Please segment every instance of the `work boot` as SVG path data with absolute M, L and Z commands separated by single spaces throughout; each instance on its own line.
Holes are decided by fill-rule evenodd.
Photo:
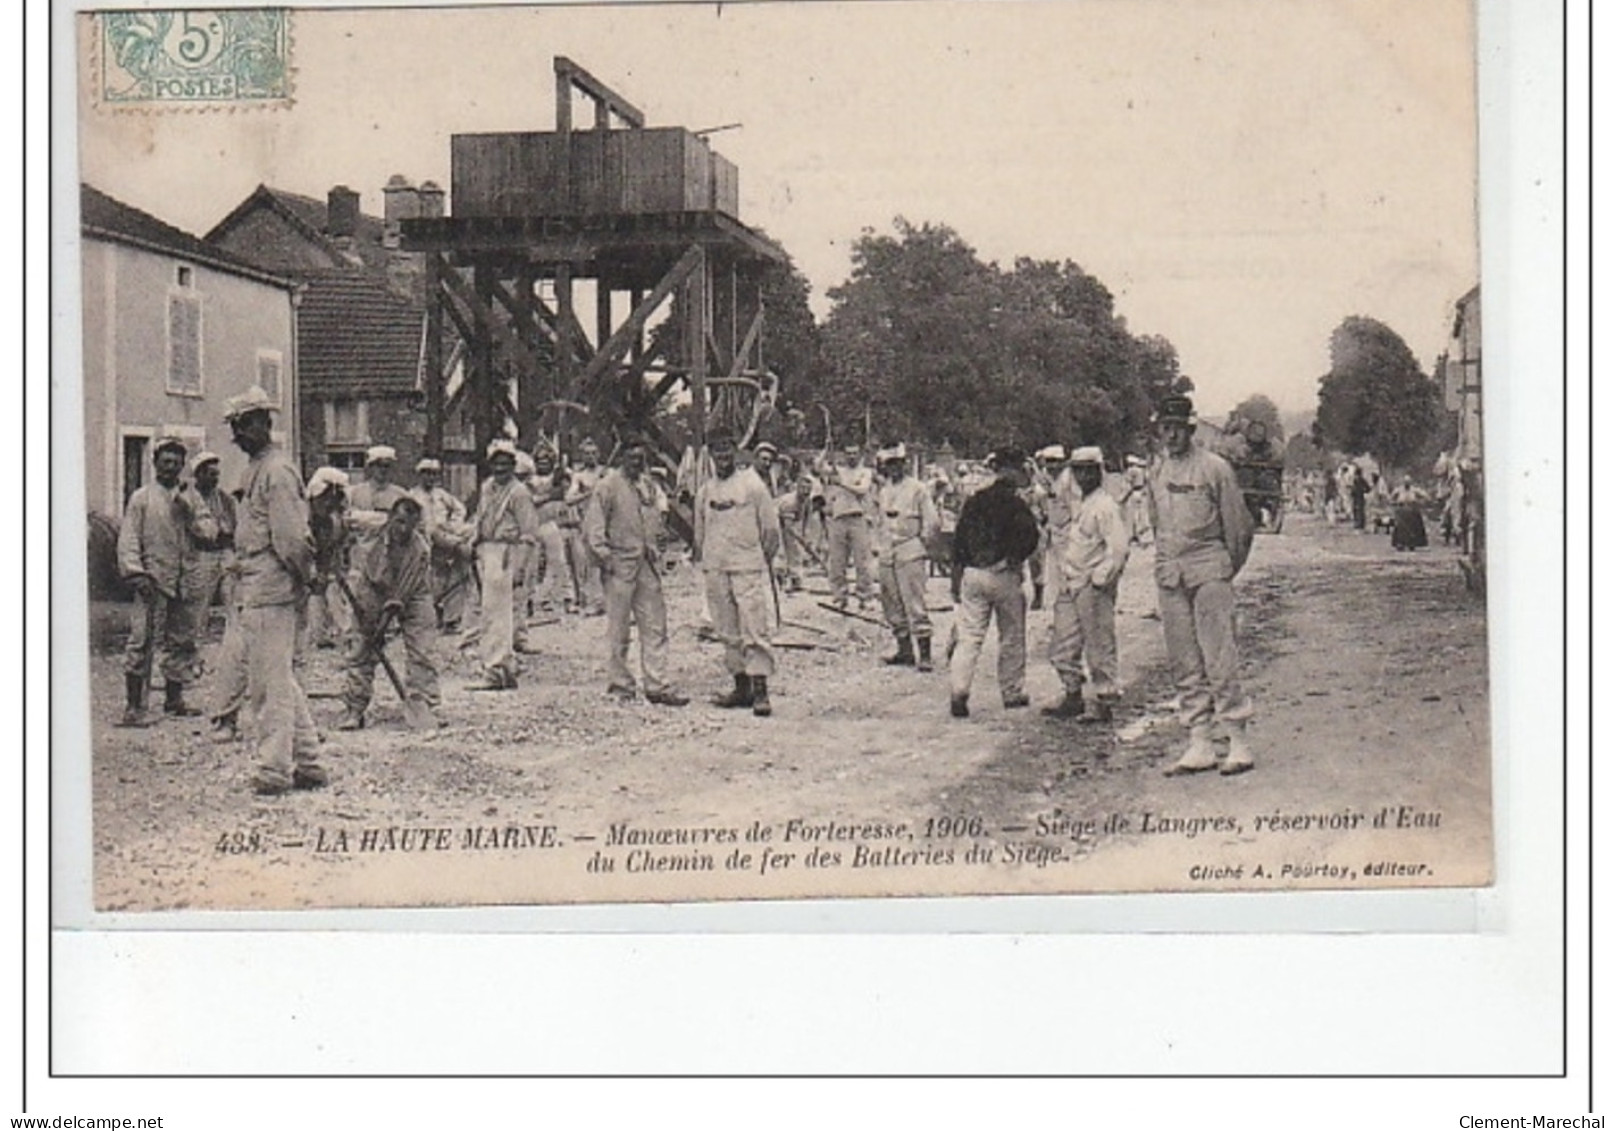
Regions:
M 916 667 L 919 672 L 933 672 L 932 651 L 931 646 L 932 642 L 930 637 L 916 637 L 915 641 L 918 651 Z
M 897 645 L 897 650 L 895 654 L 884 658 L 883 663 L 890 666 L 913 666 L 917 661 L 913 650 L 911 637 L 907 634 L 897 633 L 895 637 Z
M 687 705 L 690 701 L 688 697 L 673 689 L 665 689 L 657 691 L 647 691 L 645 696 L 646 702 L 655 705 L 673 707 L 682 707 Z
M 752 710 L 754 715 L 760 717 L 767 717 L 771 715 L 772 711 L 766 680 L 763 676 L 751 676 Z
M 165 687 L 164 714 L 175 717 L 195 717 L 200 715 L 202 711 L 185 703 L 183 697 L 183 685 L 177 681 L 170 680 L 166 682 Z
M 1191 727 L 1189 744 L 1179 759 L 1164 771 L 1165 776 L 1174 776 L 1198 773 L 1216 768 L 1217 763 L 1215 751 L 1211 741 L 1210 728 L 1205 724 L 1198 724 Z
M 365 721 L 363 712 L 352 707 L 347 707 L 340 721 L 336 725 L 337 731 L 356 731 L 364 728 Z
M 1042 708 L 1041 714 L 1047 717 L 1061 719 L 1076 719 L 1084 717 L 1086 713 L 1086 705 L 1080 687 L 1073 690 L 1067 690 L 1060 702 L 1054 705 Z
M 1030 607 L 1031 610 L 1036 611 L 1043 609 L 1044 605 L 1045 589 L 1045 585 L 1039 582 L 1034 584 L 1033 597 Z
M 955 694 L 950 697 L 950 714 L 955 718 L 969 718 L 968 695 L 959 695 Z
M 237 713 L 232 711 L 214 719 L 212 728 L 210 732 L 210 742 L 221 745 L 233 743 L 239 738 L 237 719 Z
M 117 725 L 124 728 L 148 727 L 154 721 L 147 716 L 145 705 L 146 692 L 144 678 L 137 674 L 126 674 L 126 707 Z
M 1228 752 L 1219 769 L 1221 774 L 1230 776 L 1246 772 L 1254 767 L 1254 758 L 1245 738 L 1246 723 L 1242 721 L 1227 723 Z
M 294 769 L 292 777 L 292 785 L 294 789 L 305 790 L 323 788 L 328 784 L 329 778 L 327 772 L 317 764 L 312 763 L 298 764 Z
M 1078 721 L 1084 724 L 1107 724 L 1113 721 L 1114 714 L 1112 702 L 1106 698 L 1098 698 L 1089 705 L 1087 712 L 1080 717 Z
M 1003 706 L 1007 709 L 1018 709 L 1030 706 L 1030 698 L 1023 693 L 1022 694 L 1006 696 L 1003 700 Z
M 713 698 L 712 704 L 724 709 L 749 707 L 753 706 L 753 683 L 751 677 L 743 673 L 737 673 L 734 677 L 734 687 L 730 692 Z

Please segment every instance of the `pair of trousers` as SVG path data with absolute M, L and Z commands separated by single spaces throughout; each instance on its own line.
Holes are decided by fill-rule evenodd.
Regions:
M 1053 606 L 1053 621 L 1049 658 L 1068 694 L 1080 694 L 1084 682 L 1083 659 L 1087 660 L 1087 675 L 1096 698 L 1113 699 L 1118 696 L 1117 675 L 1117 649 L 1115 629 L 1116 590 L 1114 584 L 1102 588 L 1089 584 L 1076 590 L 1062 589 Z
M 432 552 L 431 564 L 433 597 L 437 615 L 444 627 L 459 626 L 463 619 L 466 602 L 466 595 L 472 584 L 468 562 L 460 553 L 435 547 Z
M 214 683 L 208 709 L 209 717 L 216 720 L 238 715 L 247 700 L 247 670 L 246 637 L 243 625 L 242 607 L 236 599 L 235 585 L 226 579 L 226 621 L 222 640 L 215 662 Z
M 880 593 L 884 614 L 895 635 L 929 639 L 932 634 L 932 628 L 926 605 L 927 559 L 922 557 L 903 562 L 881 562 L 880 567 Z
M 640 564 L 635 577 L 626 579 L 610 573 L 605 577 L 604 590 L 609 648 L 608 681 L 611 687 L 629 689 L 636 685 L 628 664 L 631 625 L 638 629 L 640 657 L 645 689 L 649 694 L 668 691 L 668 637 L 666 609 L 660 577 L 646 564 Z
M 1214 717 L 1230 722 L 1249 720 L 1254 708 L 1238 681 L 1238 654 L 1235 638 L 1233 586 L 1229 580 L 1212 580 L 1196 586 L 1159 587 L 1159 603 L 1169 661 L 1180 696 L 1180 713 L 1183 724 L 1191 727 L 1209 724 Z
M 404 647 L 405 663 L 402 678 L 407 698 L 435 708 L 440 702 L 437 668 L 432 656 L 435 633 L 435 607 L 429 594 L 422 592 L 405 606 L 399 620 Z M 350 710 L 362 714 L 372 700 L 378 650 L 368 647 L 368 627 L 357 621 L 349 638 L 345 660 L 344 702 Z
M 580 528 L 573 527 L 568 530 L 568 539 L 576 581 L 577 599 L 580 606 L 587 611 L 597 611 L 604 607 L 604 592 L 599 564 L 588 548 Z
M 977 663 L 990 621 L 996 622 L 999 643 L 998 680 L 1003 699 L 1010 700 L 1024 695 L 1026 660 L 1026 599 L 1020 569 L 991 570 L 967 567 L 963 574 L 955 623 L 957 635 L 949 670 L 952 695 L 969 696 Z
M 313 764 L 317 761 L 318 738 L 303 691 L 295 677 L 292 664 L 297 628 L 297 609 L 293 604 L 244 607 L 241 611 L 241 626 L 247 646 L 247 704 L 252 718 L 256 760 L 263 777 L 281 783 L 289 780 L 295 764 Z
M 543 576 L 533 593 L 540 607 L 553 609 L 565 605 L 574 599 L 573 570 L 569 560 L 568 541 L 561 527 L 555 522 L 547 522 L 539 526 L 539 546 L 542 553 Z
M 770 579 L 765 568 L 753 571 L 733 572 L 706 570 L 705 583 L 715 633 L 725 646 L 725 665 L 729 674 L 768 677 L 773 674 L 775 665 L 771 640 L 774 621 L 773 597 Z
M 124 671 L 130 675 L 160 676 L 164 681 L 187 684 L 194 679 L 197 648 L 190 603 L 180 597 L 170 597 L 153 588 L 145 598 L 137 594 L 131 612 L 131 629 L 124 655 Z
M 859 600 L 867 600 L 875 596 L 870 566 L 871 550 L 868 524 L 863 514 L 854 514 L 827 519 L 828 543 L 828 573 L 833 596 L 838 602 L 844 602 L 847 596 L 846 575 L 849 557 L 854 568 Z
M 477 544 L 477 555 L 482 587 L 478 632 L 479 659 L 485 671 L 515 672 L 514 642 L 515 638 L 514 574 L 526 549 L 521 543 L 487 541 Z
M 199 553 L 182 578 L 180 588 L 182 597 L 188 605 L 187 615 L 197 642 L 205 638 L 208 632 L 212 605 L 215 595 L 219 592 L 224 572 L 224 552 L 203 551 Z

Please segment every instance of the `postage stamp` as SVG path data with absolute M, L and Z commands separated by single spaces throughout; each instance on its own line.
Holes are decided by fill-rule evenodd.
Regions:
M 195 108 L 287 103 L 292 93 L 292 70 L 289 64 L 289 12 L 285 9 L 193 10 L 104 12 L 96 15 L 94 29 L 98 51 L 97 92 L 102 104 L 129 107 L 182 105 Z

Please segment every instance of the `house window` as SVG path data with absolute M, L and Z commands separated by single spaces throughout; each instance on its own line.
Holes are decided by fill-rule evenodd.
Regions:
M 192 287 L 193 274 L 193 268 L 185 265 L 178 265 L 176 269 L 176 283 L 180 288 L 189 289 Z
M 174 288 L 168 294 L 168 356 L 167 391 L 175 395 L 202 396 L 202 303 L 200 293 L 190 289 Z
M 259 349 L 257 353 L 257 385 L 261 388 L 277 403 L 281 403 L 282 354 L 279 350 Z
M 325 442 L 327 447 L 349 445 L 365 446 L 369 444 L 367 401 L 360 399 L 338 399 L 324 402 L 325 426 Z

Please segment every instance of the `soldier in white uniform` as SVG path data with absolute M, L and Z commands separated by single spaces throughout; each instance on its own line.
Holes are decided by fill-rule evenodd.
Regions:
M 728 708 L 751 707 L 755 716 L 771 715 L 768 680 L 775 670 L 771 640 L 776 617 L 770 569 L 780 548 L 781 534 L 775 503 L 763 481 L 749 468 L 737 467 L 735 441 L 727 435 L 715 435 L 707 441 L 715 472 L 697 491 L 694 508 L 695 552 L 702 567 L 716 634 L 725 646 L 725 664 L 734 679 L 734 690 L 715 699 L 715 705 Z
M 1250 554 L 1255 528 L 1234 472 L 1226 460 L 1194 444 L 1195 418 L 1191 399 L 1175 395 L 1163 401 L 1156 421 L 1165 449 L 1149 471 L 1149 497 L 1156 556 L 1155 571 L 1166 646 L 1179 691 L 1182 718 L 1190 733 L 1189 745 L 1179 760 L 1165 771 L 1169 776 L 1218 769 L 1225 775 L 1251 770 L 1254 760 L 1244 734 L 1254 708 L 1239 684 L 1232 581 Z M 1222 722 L 1229 748 L 1220 765 L 1210 732 L 1214 718 Z
M 926 582 L 929 570 L 927 548 L 940 529 L 939 516 L 927 485 L 908 474 L 908 453 L 901 443 L 877 452 L 877 465 L 884 481 L 878 491 L 875 536 L 883 611 L 897 641 L 897 652 L 884 660 L 890 665 L 912 665 L 924 673 L 932 670 L 932 626 L 926 606 Z

